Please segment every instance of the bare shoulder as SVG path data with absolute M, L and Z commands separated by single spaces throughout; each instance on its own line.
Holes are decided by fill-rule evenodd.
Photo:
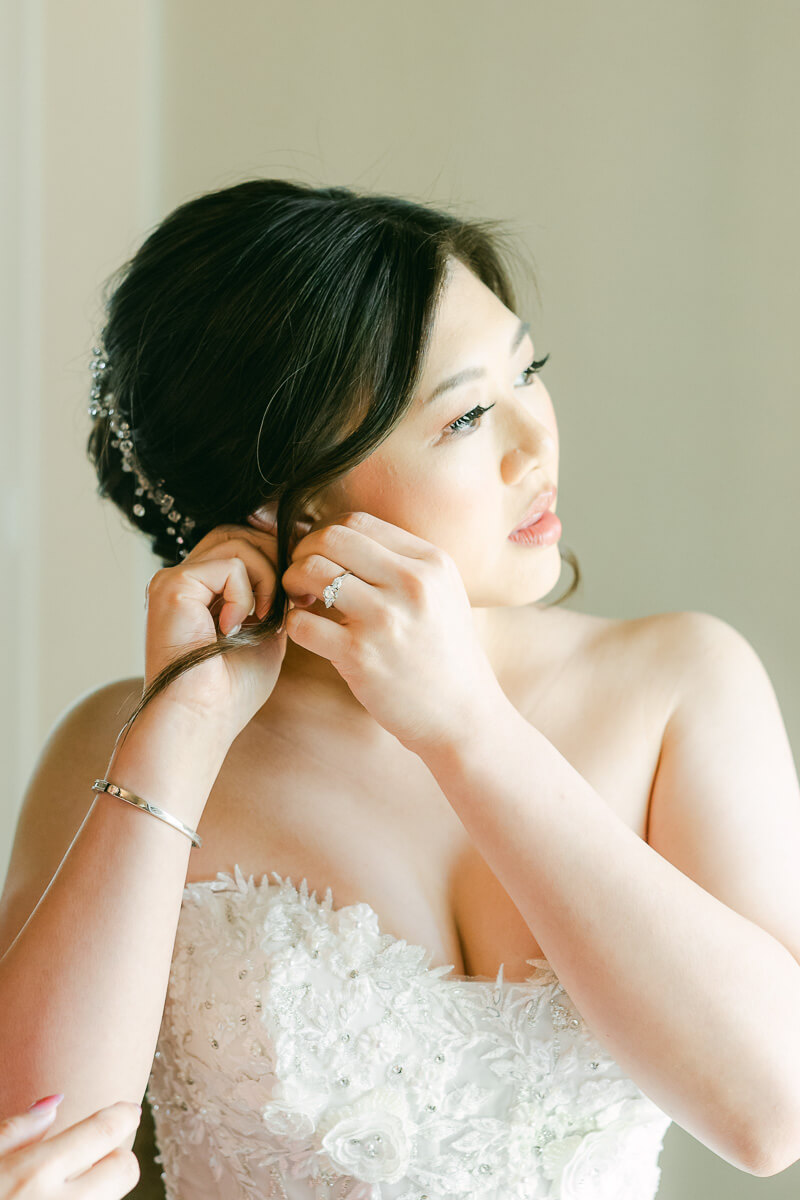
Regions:
M 738 660 L 742 665 L 756 671 L 763 671 L 757 653 L 744 635 L 723 618 L 708 612 L 697 610 L 674 610 L 612 623 L 606 635 L 613 644 L 629 648 L 650 687 L 658 689 L 664 703 L 664 730 L 681 703 L 703 677 L 715 678 L 718 664 L 733 664 Z
M 702 668 L 710 659 L 739 654 L 749 658 L 755 657 L 755 652 L 745 637 L 724 619 L 714 614 L 697 610 L 677 610 L 654 614 L 623 623 L 630 636 L 640 644 L 645 665 L 657 673 L 658 677 L 670 690 L 672 698 L 672 711 L 686 689 L 697 676 L 698 668 Z
M 558 647 L 558 653 L 582 668 L 600 685 L 612 675 L 617 687 L 623 683 L 635 687 L 641 697 L 654 696 L 663 707 L 665 724 L 679 697 L 693 665 L 706 648 L 742 637 L 721 619 L 704 612 L 684 610 L 662 612 L 631 618 L 610 617 L 554 607 L 545 610 L 552 635 L 551 644 Z
M 79 695 L 63 709 L 54 722 L 39 753 L 19 807 L 10 858 L 0 902 L 0 954 L 5 950 L 25 922 L 55 873 L 95 798 L 90 784 L 105 773 L 119 733 L 141 696 L 143 681 L 141 677 L 132 677 L 107 683 Z
M 673 638 L 679 639 L 687 619 L 707 617 L 702 613 L 678 612 L 660 613 L 631 618 L 619 618 L 572 610 L 557 605 L 545 606 L 534 605 L 515 610 L 521 620 L 535 620 L 547 633 L 549 642 L 563 651 L 590 653 L 595 649 L 630 649 L 633 653 L 654 654 L 665 651 Z
M 761 728 L 763 745 L 774 736 L 780 741 L 786 737 L 778 700 L 771 677 L 757 649 L 740 630 L 718 615 L 702 611 L 690 610 L 658 615 L 655 631 L 655 653 L 665 676 L 672 681 L 673 703 L 669 713 L 672 741 L 694 732 L 698 726 L 710 721 L 712 713 L 729 720 L 740 720 L 752 735 L 760 721 L 768 722 L 769 728 Z
M 683 673 L 697 665 L 699 659 L 720 654 L 739 653 L 750 658 L 757 653 L 745 636 L 725 619 L 715 614 L 698 610 L 682 610 L 657 614 L 647 619 L 653 623 L 659 641 L 678 672 Z
M 31 784 L 42 770 L 46 770 L 50 760 L 56 756 L 62 768 L 78 762 L 89 767 L 90 773 L 94 768 L 92 764 L 98 762 L 93 779 L 106 768 L 120 730 L 133 711 L 142 694 L 143 677 L 127 677 L 92 688 L 79 695 L 64 708 L 52 725 L 39 756 Z

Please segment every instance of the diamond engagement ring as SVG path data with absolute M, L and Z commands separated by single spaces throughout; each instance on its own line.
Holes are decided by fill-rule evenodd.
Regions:
M 341 582 L 347 574 L 352 574 L 348 570 L 333 579 L 323 590 L 322 596 L 324 600 L 326 608 L 333 606 L 337 597 Z

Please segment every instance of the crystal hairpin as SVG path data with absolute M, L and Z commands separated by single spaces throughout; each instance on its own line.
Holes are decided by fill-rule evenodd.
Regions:
M 103 347 L 93 347 L 92 352 L 93 359 L 89 369 L 93 377 L 88 413 L 94 419 L 107 418 L 116 440 L 111 440 L 111 446 L 120 449 L 122 457 L 122 470 L 135 473 L 137 479 L 136 496 L 145 497 L 157 505 L 162 515 L 167 518 L 166 533 L 175 537 L 180 558 L 184 558 L 188 552 L 184 544 L 185 536 L 195 527 L 195 521 L 189 517 L 184 517 L 173 507 L 175 499 L 163 490 L 163 478 L 153 485 L 137 464 L 135 457 L 130 425 L 113 405 L 114 396 L 111 390 L 104 391 L 103 384 L 109 365 L 107 353 Z M 139 518 L 145 514 L 143 503 L 137 503 L 133 505 L 133 514 Z

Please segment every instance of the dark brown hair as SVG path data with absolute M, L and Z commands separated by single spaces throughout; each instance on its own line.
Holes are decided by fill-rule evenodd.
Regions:
M 289 600 L 280 581 L 289 564 L 290 538 L 296 522 L 325 487 L 369 456 L 403 419 L 418 388 L 450 256 L 461 261 L 514 312 L 516 306 L 502 221 L 466 220 L 402 197 L 357 192 L 345 187 L 313 187 L 278 179 L 255 179 L 193 198 L 167 216 L 106 285 L 103 341 L 110 363 L 101 386 L 130 425 L 136 460 L 150 480 L 161 479 L 177 510 L 195 520 L 184 553 L 219 524 L 240 524 L 266 501 L 277 501 L 278 578 L 272 605 L 261 621 L 179 655 L 150 682 L 124 729 L 178 676 L 206 659 L 272 638 L 285 620 Z M 99 478 L 98 494 L 111 499 L 137 529 L 145 533 L 165 568 L 181 562 L 180 547 L 166 531 L 169 520 L 149 501 L 136 516 L 136 475 L 124 469 L 106 420 L 99 419 L 90 433 L 87 449 Z M 576 589 L 581 575 L 574 554 L 560 551 L 575 573 L 571 588 L 556 603 L 560 603 Z

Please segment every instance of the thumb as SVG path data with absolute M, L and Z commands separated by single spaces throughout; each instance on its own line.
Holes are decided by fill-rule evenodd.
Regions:
M 24 1146 L 39 1141 L 51 1126 L 57 1111 L 58 1105 L 63 1098 L 63 1094 L 57 1101 L 37 1110 L 32 1107 L 23 1113 L 16 1114 L 0 1122 L 0 1158 Z

